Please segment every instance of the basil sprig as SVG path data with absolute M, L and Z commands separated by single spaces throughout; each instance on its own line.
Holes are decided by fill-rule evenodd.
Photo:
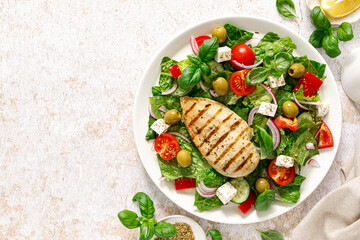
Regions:
M 118 213 L 118 217 L 120 221 L 126 228 L 131 229 L 140 228 L 140 240 L 149 240 L 155 235 L 160 238 L 168 238 L 177 235 L 177 230 L 172 224 L 164 222 L 158 222 L 153 218 L 155 209 L 152 200 L 146 194 L 142 192 L 138 192 L 133 198 L 133 202 L 138 201 L 140 210 L 142 216 L 139 217 L 135 212 L 128 210 L 124 210 Z
M 279 13 L 283 15 L 285 17 L 292 18 L 297 17 L 296 13 L 295 6 L 292 0 L 277 0 L 276 2 L 276 6 Z
M 283 235 L 279 232 L 274 230 L 270 230 L 266 231 L 263 232 L 257 229 L 255 230 L 258 231 L 260 233 L 261 237 L 262 240 L 284 240 L 284 239 Z
M 212 229 L 208 231 L 206 236 L 209 236 L 210 235 L 212 239 L 213 240 L 222 240 L 222 237 L 219 231 L 215 229 Z
M 256 200 L 255 205 L 254 205 L 256 210 L 261 211 L 266 211 L 270 206 L 275 199 L 275 194 L 273 190 L 265 190 L 265 191 L 258 195 L 257 199 Z
M 342 23 L 339 28 L 331 28 L 331 24 L 330 22 L 319 6 L 312 8 L 310 16 L 312 24 L 315 26 L 316 30 L 310 35 L 309 42 L 316 48 L 323 48 L 329 57 L 334 58 L 341 54 L 341 50 L 339 49 L 339 45 L 338 40 L 343 41 L 348 41 L 354 38 L 351 24 L 346 22 Z M 337 30 L 337 34 L 333 33 Z
M 179 87 L 183 89 L 188 89 L 194 86 L 200 82 L 202 74 L 209 76 L 211 72 L 209 65 L 205 62 L 212 60 L 216 54 L 219 47 L 218 37 L 213 37 L 205 40 L 201 45 L 199 49 L 199 55 L 192 54 L 187 56 L 188 59 L 192 64 L 186 68 L 179 77 L 178 80 Z

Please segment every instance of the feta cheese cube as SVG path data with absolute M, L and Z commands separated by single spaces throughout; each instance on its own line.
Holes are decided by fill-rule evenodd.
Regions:
M 279 155 L 276 159 L 275 165 L 281 167 L 289 168 L 293 166 L 294 166 L 294 159 L 291 157 L 284 155 Z
M 259 113 L 266 116 L 274 117 L 276 113 L 278 105 L 277 107 L 277 105 L 265 102 L 261 102 L 258 112 Z
M 273 88 L 281 87 L 282 86 L 286 85 L 285 79 L 284 78 L 284 74 L 283 74 L 278 78 L 277 78 L 271 75 L 269 75 L 267 79 L 268 79 L 270 87 Z
M 164 120 L 165 119 L 160 119 L 156 120 L 151 126 L 151 130 L 152 129 L 159 135 L 167 131 L 170 127 L 170 125 L 166 124 Z
M 218 63 L 226 61 L 231 60 L 231 48 L 230 48 L 226 46 L 224 47 L 220 47 L 217 49 L 217 53 L 214 58 Z
M 316 113 L 317 117 L 319 117 L 324 118 L 328 113 L 330 106 L 329 104 L 320 104 L 322 105 L 317 105 L 316 108 Z
M 222 185 L 222 186 L 218 188 L 216 192 L 216 196 L 220 199 L 223 204 L 227 204 L 234 196 L 235 198 L 236 192 L 237 194 L 237 189 L 232 185 L 228 182 Z

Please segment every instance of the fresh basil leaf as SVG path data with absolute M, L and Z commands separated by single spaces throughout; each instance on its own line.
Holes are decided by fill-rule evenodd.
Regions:
M 295 6 L 292 0 L 277 0 L 276 3 L 277 9 L 281 15 L 282 14 L 285 18 L 286 17 L 290 18 L 297 17 L 295 9 Z
M 141 223 L 137 220 L 138 216 L 135 212 L 127 210 L 124 210 L 118 213 L 118 217 L 120 221 L 126 228 L 131 229 L 137 228 L 140 227 Z
M 227 179 L 225 176 L 223 176 L 217 172 L 213 169 L 203 169 L 205 170 L 198 171 L 196 178 L 198 184 L 201 180 L 205 185 L 205 186 L 210 188 L 219 187 L 225 183 Z
M 334 58 L 340 55 L 341 54 L 341 50 L 339 48 L 338 43 L 338 39 L 335 33 L 331 32 L 328 32 L 324 37 L 322 42 L 322 46 L 326 53 L 329 57 Z
M 172 224 L 165 222 L 158 222 L 155 227 L 155 235 L 160 238 L 169 238 L 175 236 L 177 234 L 177 230 L 176 229 Z
M 267 68 L 271 68 L 273 66 L 273 62 L 271 57 L 269 56 L 265 56 L 263 60 L 263 66 Z
M 255 205 L 255 209 L 259 211 L 265 211 L 270 207 L 272 203 L 275 199 L 275 194 L 273 190 L 270 190 L 266 189 L 265 191 L 258 195 L 254 207 Z
M 266 232 L 261 232 L 260 230 L 256 229 L 256 231 L 258 231 L 260 233 L 261 237 L 262 240 L 284 240 L 284 239 L 283 235 L 279 232 L 274 230 L 264 231 Z
M 222 240 L 222 237 L 219 231 L 215 229 L 212 229 L 208 231 L 206 236 L 209 236 L 210 235 L 212 239 L 213 240 Z
M 151 128 L 151 125 L 157 120 L 153 119 L 149 114 L 148 129 L 146 136 L 146 140 L 155 139 L 157 136 L 156 132 Z
M 326 64 L 323 64 L 313 60 L 310 60 L 311 65 L 313 66 L 317 73 L 318 74 L 315 74 L 318 78 L 323 79 L 324 77 L 324 73 L 326 69 Z
M 216 54 L 219 46 L 218 38 L 217 37 L 213 37 L 210 39 L 206 39 L 202 44 L 199 49 L 199 56 L 202 60 L 206 62 L 212 60 Z
M 152 218 L 148 220 L 149 223 L 153 225 L 156 225 L 157 224 L 157 220 L 153 218 Z
M 199 67 L 195 65 L 190 65 L 185 69 L 179 77 L 178 80 L 179 87 L 183 89 L 188 89 L 186 88 L 192 87 L 199 83 L 201 79 L 201 71 Z
M 138 192 L 133 198 L 132 200 L 133 202 L 138 201 L 141 214 L 141 215 L 147 218 L 152 218 L 154 215 L 155 208 L 154 207 L 153 202 L 146 194 L 142 192 Z
M 240 44 L 244 43 L 247 40 L 253 37 L 253 33 L 240 29 L 230 24 L 225 24 L 224 27 L 226 29 L 227 33 L 227 37 L 226 41 L 222 44 L 220 45 L 225 46 L 227 46 L 231 48 L 232 48 L 237 45 Z
M 341 41 L 348 41 L 353 39 L 354 37 L 353 33 L 352 26 L 351 24 L 347 22 L 343 22 L 340 26 L 337 32 L 338 39 Z
M 287 70 L 290 66 L 292 63 L 293 59 L 292 55 L 286 52 L 280 52 L 276 54 L 274 58 L 274 65 L 277 70 L 282 72 L 287 71 Z
M 246 82 L 250 85 L 256 85 L 265 81 L 266 80 L 269 73 L 269 71 L 267 68 L 263 67 L 256 67 L 258 68 L 254 68 L 247 74 L 246 78 Z
M 162 94 L 162 92 L 160 86 L 153 86 L 152 88 L 152 92 L 153 96 L 161 96 Z
M 302 183 L 306 178 L 300 175 L 296 174 L 294 180 L 290 183 L 286 185 L 277 185 L 276 183 L 276 187 L 278 191 L 281 198 L 281 201 L 292 203 L 296 203 L 300 197 L 300 188 Z
M 267 43 L 272 43 L 280 39 L 280 36 L 279 38 L 278 34 L 272 32 L 268 32 L 261 40 L 260 43 L 269 42 Z
M 330 28 L 331 27 L 331 23 L 330 22 L 319 6 L 317 6 L 312 9 L 310 16 L 312 24 L 319 30 L 326 30 Z
M 283 72 L 284 71 L 278 71 L 277 69 L 273 68 L 271 68 L 270 71 L 270 75 L 271 75 L 277 78 L 280 78 Z
M 186 59 L 179 61 L 178 64 L 177 64 L 181 72 L 185 69 L 192 64 L 188 59 Z
M 201 212 L 210 210 L 216 208 L 218 208 L 224 205 L 218 197 L 216 196 L 209 198 L 205 198 L 199 195 L 199 194 L 196 190 L 195 195 L 195 200 L 194 204 L 198 209 Z
M 148 222 L 144 222 L 144 224 L 143 222 L 140 228 L 140 240 L 149 240 L 153 237 L 155 230 L 155 229 L 154 225 Z
M 203 62 L 200 63 L 200 68 L 203 74 L 206 74 L 204 75 L 209 76 L 211 73 L 211 69 L 207 63 Z
M 321 48 L 322 46 L 322 41 L 324 37 L 326 34 L 326 32 L 322 30 L 315 30 L 311 35 L 309 39 L 309 41 L 313 46 L 313 47 L 317 48 Z
M 187 59 L 193 64 L 199 66 L 202 61 L 200 57 L 194 54 L 190 54 L 192 55 L 187 55 Z
M 273 141 L 272 137 L 268 134 L 266 130 L 262 128 L 258 128 L 259 140 L 259 142 L 261 150 L 261 159 L 265 159 L 272 153 L 273 149 Z

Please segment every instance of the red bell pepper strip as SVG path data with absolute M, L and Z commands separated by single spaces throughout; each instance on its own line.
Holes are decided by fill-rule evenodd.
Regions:
M 175 179 L 175 189 L 178 190 L 192 188 L 196 188 L 196 180 L 195 178 L 191 178 L 183 177 L 181 178 Z
M 298 121 L 295 117 L 294 120 L 280 116 L 278 116 L 274 121 L 274 122 L 277 126 L 278 127 L 284 129 L 289 129 L 293 131 L 295 131 L 299 129 Z
M 238 208 L 241 210 L 243 214 L 246 214 L 251 208 L 255 203 L 256 201 L 256 195 L 254 191 L 252 189 L 248 198 L 245 202 L 241 203 Z
M 319 138 L 318 147 L 320 149 L 324 148 L 333 147 L 334 145 L 333 137 L 331 132 L 329 128 L 328 127 L 325 122 L 323 122 L 320 127 L 320 134 Z
M 181 70 L 180 70 L 178 65 L 177 64 L 172 66 L 169 68 L 169 70 L 170 72 L 174 78 L 178 78 L 181 74 Z
M 307 71 L 302 77 L 296 86 L 293 91 L 294 92 L 296 93 L 300 88 L 302 86 L 304 96 L 307 97 L 311 97 L 315 95 L 319 89 L 323 82 L 321 80 L 311 73 Z
M 206 35 L 202 35 L 204 36 L 199 36 L 195 38 L 195 42 L 196 41 L 199 48 L 200 48 L 200 47 L 204 41 L 204 40 L 212 38 Z

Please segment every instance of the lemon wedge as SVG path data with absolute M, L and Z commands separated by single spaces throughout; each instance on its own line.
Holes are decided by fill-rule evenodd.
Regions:
M 325 12 L 329 15 L 334 18 L 340 18 L 348 15 L 356 10 L 360 7 L 360 0 L 322 0 L 321 3 L 321 7 L 323 10 Z

